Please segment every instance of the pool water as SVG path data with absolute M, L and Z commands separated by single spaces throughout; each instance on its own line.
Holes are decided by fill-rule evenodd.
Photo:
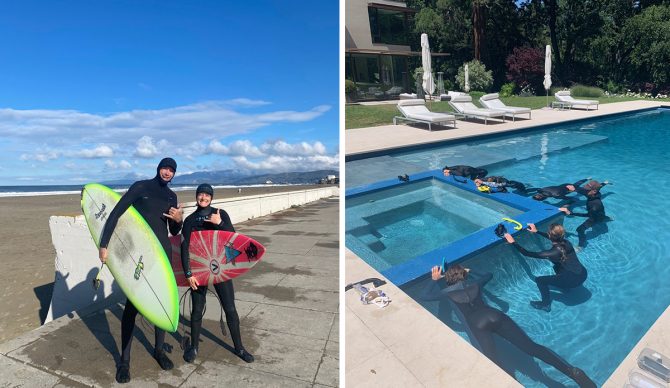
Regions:
M 540 298 L 533 277 L 553 273 L 548 262 L 522 256 L 509 246 L 501 244 L 467 261 L 465 265 L 494 273 L 494 279 L 486 286 L 486 294 L 493 305 L 505 310 L 536 342 L 546 345 L 574 365 L 583 369 L 601 386 L 670 303 L 670 212 L 667 197 L 670 186 L 670 164 L 666 161 L 670 136 L 670 110 L 659 109 L 629 115 L 561 126 L 526 133 L 382 156 L 387 169 L 396 161 L 406 170 L 411 166 L 417 170 L 437 169 L 445 165 L 466 164 L 488 168 L 490 175 L 500 175 L 537 187 L 573 182 L 586 177 L 614 183 L 601 189 L 606 212 L 614 220 L 587 232 L 588 244 L 578 255 L 590 274 L 583 287 L 567 292 L 553 291 L 554 302 L 550 313 L 530 308 L 528 301 Z M 553 368 L 501 344 L 515 369 L 517 379 L 526 386 L 574 386 L 573 382 Z M 539 237 L 522 232 L 517 240 L 530 251 L 546 248 L 550 245 Z M 459 332 L 459 325 L 445 306 L 424 304 L 427 308 Z M 365 165 L 365 159 L 347 165 L 347 182 L 369 183 L 369 176 L 357 176 L 355 170 Z M 564 224 L 573 244 L 577 244 L 576 228 L 586 219 L 578 217 L 565 217 Z M 418 283 L 404 288 L 410 296 L 416 297 L 425 283 Z M 585 201 L 581 197 L 573 209 L 585 212 Z M 426 234 L 436 233 L 429 228 L 423 228 Z
M 497 201 L 480 196 L 434 179 L 404 184 L 400 186 L 354 197 L 346 201 L 347 215 L 345 223 L 347 245 L 366 257 L 368 262 L 377 270 L 381 272 L 394 265 L 446 245 L 499 222 L 502 217 L 512 217 L 523 212 Z

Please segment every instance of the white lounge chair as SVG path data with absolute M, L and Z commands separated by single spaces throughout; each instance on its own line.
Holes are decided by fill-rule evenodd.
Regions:
M 571 95 L 571 91 L 560 91 L 555 93 L 555 96 L 558 102 L 563 105 L 563 107 L 567 106 L 570 109 L 577 106 L 584 107 L 588 110 L 590 110 L 590 107 L 595 105 L 595 109 L 598 110 L 599 101 L 595 100 L 586 100 L 574 99 Z
M 522 107 L 506 106 L 499 98 L 499 93 L 493 93 L 491 94 L 487 94 L 481 97 L 479 101 L 486 108 L 491 109 L 502 110 L 506 112 L 506 116 L 511 116 L 515 122 L 515 115 L 528 114 L 528 119 L 532 118 L 531 117 L 531 109 Z
M 449 103 L 456 111 L 458 115 L 464 117 L 465 119 L 470 118 L 476 118 L 483 119 L 486 125 L 489 118 L 498 118 L 505 122 L 504 118 L 507 113 L 502 110 L 494 109 L 480 108 L 473 104 L 471 96 L 467 95 L 460 95 L 452 98 Z
M 397 124 L 397 120 L 403 120 L 428 124 L 430 132 L 432 129 L 432 124 L 449 123 L 455 128 L 456 121 L 456 117 L 453 115 L 445 113 L 432 112 L 426 107 L 424 99 L 413 99 L 409 100 L 400 100 L 397 105 L 398 108 L 403 115 L 403 117 L 395 116 L 392 123 Z

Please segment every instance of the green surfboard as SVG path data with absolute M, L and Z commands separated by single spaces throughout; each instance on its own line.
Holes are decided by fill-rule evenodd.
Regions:
M 154 325 L 169 332 L 176 332 L 179 318 L 179 298 L 175 277 L 168 258 L 161 244 L 147 223 L 132 205 L 119 219 L 108 246 L 107 266 L 124 293 L 142 315 Z M 89 230 L 96 245 L 98 247 L 104 226 L 109 215 L 120 199 L 120 195 L 104 185 L 93 183 L 85 185 L 81 194 L 81 205 Z

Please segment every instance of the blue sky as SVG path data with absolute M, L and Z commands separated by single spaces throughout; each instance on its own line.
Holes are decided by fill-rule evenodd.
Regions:
M 339 29 L 337 1 L 276 1 L 34 1 L 0 2 L 0 185 L 76 184 L 112 179 L 134 173 L 153 176 L 157 162 L 164 156 L 173 156 L 179 164 L 177 175 L 193 171 L 235 169 L 262 173 L 338 168 L 339 156 Z

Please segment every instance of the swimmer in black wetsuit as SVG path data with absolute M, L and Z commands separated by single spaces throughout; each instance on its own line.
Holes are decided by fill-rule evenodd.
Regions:
M 206 296 L 208 288 L 207 284 L 199 285 L 195 277 L 191 276 L 189 250 L 190 239 L 192 231 L 213 230 L 219 230 L 235 232 L 229 216 L 225 210 L 218 209 L 211 206 L 214 192 L 212 186 L 208 184 L 200 184 L 196 190 L 197 209 L 185 219 L 182 232 L 181 257 L 184 272 L 192 290 L 191 295 L 193 306 L 191 314 L 191 346 L 185 350 L 184 359 L 191 364 L 197 357 L 202 318 L 206 302 Z M 231 334 L 235 349 L 233 353 L 249 364 L 254 361 L 254 357 L 246 351 L 242 344 L 240 332 L 240 321 L 235 305 L 233 284 L 231 279 L 223 282 L 215 284 L 214 288 L 219 298 L 225 312 L 227 324 Z
M 559 209 L 569 215 L 584 217 L 588 218 L 577 229 L 579 240 L 579 247 L 585 247 L 586 243 L 586 238 L 585 231 L 590 228 L 599 223 L 607 222 L 612 220 L 605 213 L 604 206 L 601 199 L 600 190 L 607 182 L 600 183 L 596 181 L 591 181 L 580 189 L 580 193 L 587 196 L 587 200 L 586 205 L 587 213 L 582 213 L 572 212 L 568 209 L 564 207 Z
M 444 176 L 448 176 L 450 175 L 463 177 L 467 177 L 472 180 L 477 179 L 481 179 L 485 177 L 488 173 L 487 169 L 477 168 L 473 167 L 464 165 L 458 165 L 454 166 L 444 166 L 443 171 Z
M 442 277 L 439 266 L 433 267 L 431 273 L 432 280 L 422 294 L 423 300 L 440 300 L 444 298 L 449 298 L 464 316 L 472 334 L 480 345 L 482 353 L 498 365 L 502 367 L 493 338 L 493 333 L 497 334 L 526 353 L 551 365 L 578 383 L 580 387 L 596 387 L 595 383 L 580 369 L 571 365 L 547 347 L 535 343 L 511 318 L 501 311 L 487 305 L 482 298 L 481 292 L 483 287 L 492 277 L 491 273 L 483 274 L 478 280 L 472 281 L 467 279 L 469 270 L 457 264 L 450 267 L 444 275 L 448 287 L 441 289 L 437 281 Z
M 551 310 L 551 299 L 549 288 L 551 286 L 557 287 L 563 289 L 569 289 L 577 287 L 583 284 L 587 277 L 587 270 L 580 262 L 572 245 L 565 238 L 565 231 L 562 225 L 558 224 L 551 224 L 547 233 L 539 232 L 536 228 L 534 224 L 530 223 L 528 230 L 533 233 L 537 233 L 542 236 L 548 239 L 552 242 L 552 248 L 541 252 L 532 252 L 528 251 L 519 245 L 509 233 L 505 233 L 504 236 L 508 243 L 512 244 L 519 252 L 525 256 L 541 259 L 550 260 L 553 264 L 556 275 L 544 276 L 538 276 L 535 280 L 540 291 L 541 297 L 541 301 L 530 301 L 532 307 L 544 310 L 548 312 Z
M 506 188 L 509 187 L 520 191 L 524 193 L 526 189 L 524 184 L 520 182 L 506 179 L 506 178 L 499 176 L 490 176 L 483 179 L 478 179 L 478 178 L 474 180 L 476 186 L 482 186 L 480 185 L 488 186 L 492 191 L 497 192 L 507 192 Z
M 146 221 L 160 242 L 168 257 L 171 257 L 171 246 L 168 236 L 168 225 L 172 235 L 178 234 L 181 227 L 182 211 L 177 201 L 177 196 L 168 186 L 176 171 L 177 165 L 173 158 L 163 158 L 158 165 L 156 176 L 152 179 L 135 182 L 121 198 L 110 214 L 101 235 L 99 255 L 100 259 L 104 264 L 107 258 L 107 247 L 120 216 L 132 205 Z M 117 368 L 116 379 L 118 383 L 125 383 L 130 381 L 129 365 L 130 361 L 130 353 L 136 316 L 138 311 L 131 301 L 127 299 L 124 310 L 122 321 L 122 338 L 121 343 L 122 353 L 120 362 Z M 173 363 L 166 355 L 163 348 L 165 337 L 165 331 L 155 326 L 155 340 L 154 357 L 163 370 L 169 370 L 173 368 Z
M 580 186 L 588 180 L 588 178 L 577 181 L 572 184 L 566 183 L 559 185 L 555 186 L 551 186 L 540 188 L 530 188 L 526 189 L 527 193 L 537 192 L 533 195 L 533 199 L 540 201 L 550 197 L 566 200 L 570 203 L 574 202 L 576 200 L 571 197 L 567 197 L 567 194 L 573 192 Z

